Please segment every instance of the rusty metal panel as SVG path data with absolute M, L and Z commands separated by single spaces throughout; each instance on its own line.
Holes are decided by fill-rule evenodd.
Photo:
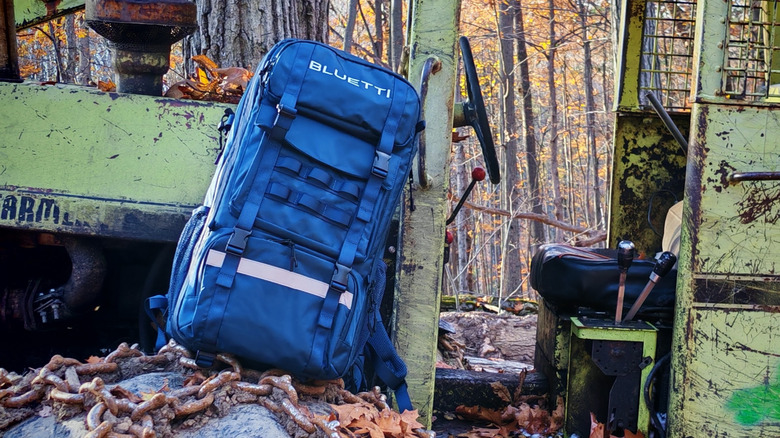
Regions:
M 777 270 L 780 265 L 780 230 L 778 226 L 780 181 L 763 180 L 745 181 L 734 176 L 754 171 L 773 176 L 780 165 L 777 158 L 780 151 L 775 136 L 780 128 L 780 108 L 766 106 L 728 105 L 698 103 L 693 106 L 689 165 L 686 186 L 678 280 L 669 413 L 670 437 L 704 436 L 729 437 L 762 436 L 780 436 L 779 416 L 776 408 L 780 375 L 780 276 Z
M 756 311 L 746 308 L 693 308 L 688 319 L 689 329 L 686 333 L 689 358 L 685 363 L 684 373 L 679 369 L 672 383 L 672 395 L 687 397 L 685 403 L 670 408 L 671 422 L 670 437 L 702 436 L 724 438 L 763 437 L 780 437 L 780 412 L 778 402 L 780 388 L 780 308 L 775 308 L 773 312 Z
M 608 247 L 615 247 L 618 241 L 625 239 L 633 241 L 639 252 L 648 258 L 661 249 L 661 238 L 666 212 L 675 201 L 682 198 L 686 160 L 681 148 L 656 114 L 620 114 L 615 123 L 613 168 L 608 231 Z M 683 132 L 687 132 L 688 116 L 674 116 L 674 120 Z
M 84 87 L 0 83 L 0 226 L 24 229 L 149 240 L 176 241 L 183 224 L 195 206 L 201 203 L 215 168 L 214 163 L 219 148 L 217 126 L 228 105 L 102 92 Z
M 695 136 L 700 140 L 693 143 L 693 154 L 696 158 L 693 177 L 702 183 L 700 187 L 691 187 L 688 193 L 700 206 L 700 214 L 692 218 L 697 229 L 693 269 L 695 273 L 770 276 L 780 276 L 780 181 L 731 181 L 731 175 L 742 172 L 771 172 L 780 170 L 780 147 L 776 136 L 780 129 L 780 108 L 710 105 L 696 114 Z

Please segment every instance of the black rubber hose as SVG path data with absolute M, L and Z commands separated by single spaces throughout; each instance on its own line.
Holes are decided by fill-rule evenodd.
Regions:
M 670 353 L 667 353 L 659 359 L 649 373 L 644 385 L 644 400 L 648 408 L 651 423 L 658 433 L 660 438 L 666 438 L 666 430 L 664 425 L 655 410 L 653 404 L 650 394 L 650 387 L 658 370 L 670 359 Z

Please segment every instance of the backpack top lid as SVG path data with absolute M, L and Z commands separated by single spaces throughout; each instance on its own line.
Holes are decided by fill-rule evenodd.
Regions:
M 350 54 L 321 43 L 303 40 L 287 40 L 279 44 L 279 50 L 269 54 L 269 58 L 259 73 L 266 76 L 268 96 L 263 96 L 273 103 L 278 103 L 293 72 L 301 44 L 314 44 L 314 50 L 308 63 L 296 106 L 298 112 L 356 136 L 379 139 L 388 117 L 393 100 L 399 98 L 406 100 L 395 137 L 395 145 L 410 145 L 416 133 L 420 114 L 420 100 L 412 85 L 403 77 L 385 68 L 370 63 Z

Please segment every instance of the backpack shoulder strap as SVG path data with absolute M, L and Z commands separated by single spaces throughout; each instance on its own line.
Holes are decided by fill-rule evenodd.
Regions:
M 380 321 L 368 340 L 367 345 L 371 353 L 371 358 L 375 373 L 394 392 L 399 412 L 407 410 L 412 410 L 412 405 L 405 379 L 407 372 L 406 365 L 396 352 L 388 335 Z

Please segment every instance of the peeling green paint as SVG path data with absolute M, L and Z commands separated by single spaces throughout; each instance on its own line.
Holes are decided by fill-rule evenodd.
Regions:
M 114 93 L 104 93 L 91 88 L 61 85 L 47 86 L 30 83 L 0 83 L 0 226 L 46 231 L 148 240 L 176 241 L 183 225 L 194 207 L 201 203 L 215 168 L 214 163 L 219 147 L 217 127 L 228 105 Z

